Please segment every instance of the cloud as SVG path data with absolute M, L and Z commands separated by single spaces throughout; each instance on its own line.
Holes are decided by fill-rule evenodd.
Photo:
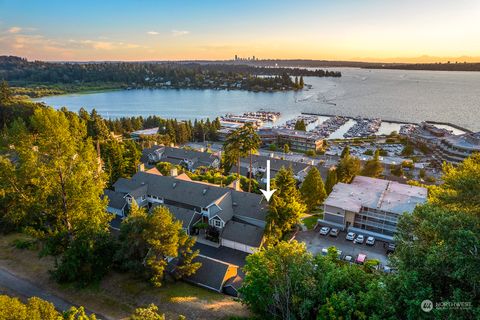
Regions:
M 22 28 L 14 26 L 14 27 L 9 28 L 8 31 L 10 33 L 18 33 L 23 30 L 22 29 Z
M 160 32 L 152 31 L 148 31 L 147 34 L 150 35 L 158 35 L 159 33 Z
M 173 37 L 178 37 L 182 36 L 187 35 L 191 32 L 190 31 L 184 30 L 172 30 L 171 32 Z

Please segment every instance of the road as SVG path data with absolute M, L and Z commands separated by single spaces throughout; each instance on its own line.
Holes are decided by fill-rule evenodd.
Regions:
M 5 269 L 0 267 L 0 293 L 4 287 L 7 291 L 19 296 L 29 298 L 34 296 L 50 302 L 55 306 L 57 310 L 61 311 L 65 311 L 76 305 L 73 304 L 56 295 L 50 293 L 46 290 L 39 287 L 33 284 L 28 281 L 17 276 Z M 98 319 L 109 319 L 108 317 L 95 313 Z M 89 315 L 93 313 L 89 310 L 85 308 L 85 310 Z

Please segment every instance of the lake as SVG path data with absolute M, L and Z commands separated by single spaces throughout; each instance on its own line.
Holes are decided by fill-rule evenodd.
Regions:
M 383 119 L 410 122 L 418 122 L 426 120 L 452 123 L 476 131 L 480 131 L 480 72 L 409 71 L 403 70 L 372 70 L 352 68 L 331 68 L 342 72 L 342 78 L 319 78 L 305 77 L 305 83 L 312 85 L 312 89 L 307 89 L 297 92 L 253 92 L 233 90 L 153 89 L 126 90 L 52 96 L 35 99 L 58 108 L 64 106 L 73 111 L 78 111 L 82 106 L 88 110 L 95 108 L 103 117 L 139 116 L 158 115 L 166 118 L 189 119 L 221 116 L 227 113 L 240 113 L 262 109 L 279 111 L 283 113 L 280 123 L 303 112 L 351 116 L 378 117 Z

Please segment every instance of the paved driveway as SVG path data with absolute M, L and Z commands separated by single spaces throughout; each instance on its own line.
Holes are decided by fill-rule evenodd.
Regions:
M 306 243 L 308 250 L 314 254 L 321 253 L 322 248 L 327 248 L 333 246 L 342 251 L 342 256 L 346 255 L 350 255 L 355 258 L 360 253 L 366 254 L 368 259 L 378 259 L 382 265 L 388 265 L 388 261 L 384 247 L 383 246 L 385 243 L 377 240 L 374 246 L 368 246 L 364 244 L 355 244 L 351 241 L 345 240 L 346 233 L 341 231 L 338 237 L 325 236 L 318 233 L 318 229 L 314 230 L 304 231 L 297 233 L 296 238 L 297 241 Z

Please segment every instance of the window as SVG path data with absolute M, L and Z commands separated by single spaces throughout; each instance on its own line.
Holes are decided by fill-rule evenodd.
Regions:
M 214 220 L 214 226 L 220 228 L 222 227 L 222 224 L 220 220 Z
M 142 195 L 141 200 L 145 200 L 146 198 L 146 196 L 144 195 Z

